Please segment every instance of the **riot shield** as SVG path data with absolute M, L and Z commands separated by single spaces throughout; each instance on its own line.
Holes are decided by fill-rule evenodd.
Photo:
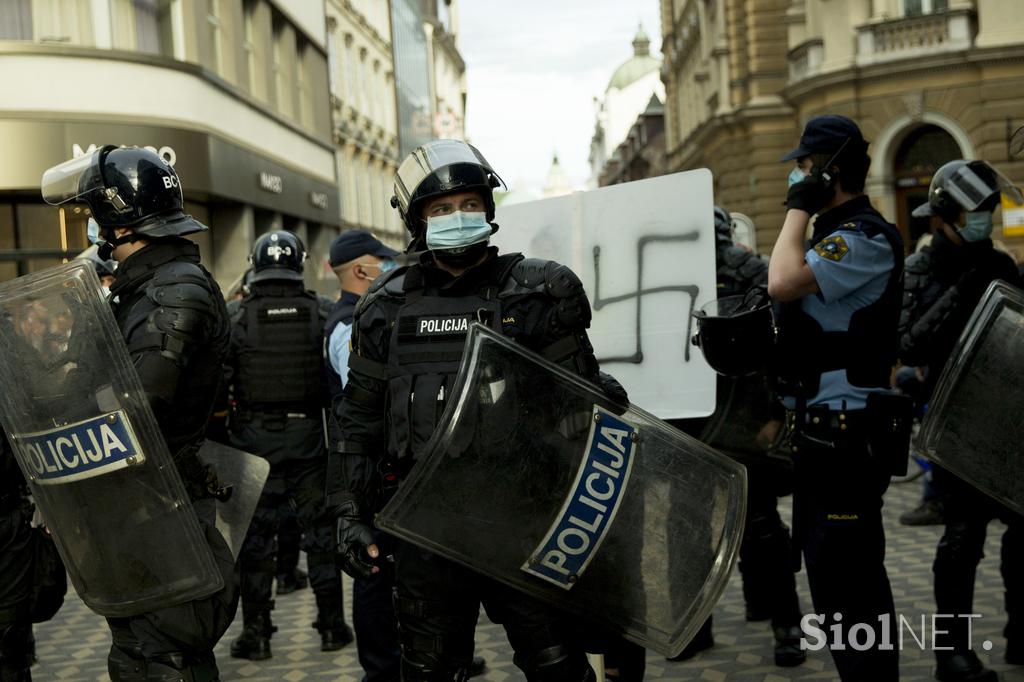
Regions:
M 221 484 L 228 487 L 226 499 L 216 500 L 216 526 L 229 546 L 233 556 L 237 560 L 259 499 L 270 471 L 270 463 L 265 459 L 208 439 L 197 454 L 202 462 L 213 467 Z
M 378 525 L 387 531 L 669 656 L 678 654 L 707 617 L 725 587 L 740 541 L 745 511 L 746 479 L 743 467 L 636 407 L 616 407 L 595 387 L 482 326 L 474 325 L 467 339 L 459 377 L 441 422 L 411 473 L 378 518 Z
M 928 457 L 1017 512 L 1024 514 L 1024 458 L 1020 453 L 1020 445 L 1024 438 L 1024 421 L 1020 420 L 1019 409 L 1024 393 L 1024 292 L 1002 281 L 994 281 L 981 299 L 940 377 L 923 424 L 915 443 L 916 448 Z
M 108 617 L 128 616 L 207 596 L 222 588 L 223 581 L 149 405 L 91 263 L 78 260 L 0 284 L 0 386 L 0 415 L 33 496 L 53 536 L 78 594 L 93 611 Z

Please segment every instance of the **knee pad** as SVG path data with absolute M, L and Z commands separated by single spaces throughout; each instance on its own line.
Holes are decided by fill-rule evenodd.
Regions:
M 585 682 L 596 679 L 583 651 L 571 648 L 563 644 L 556 644 L 521 656 L 518 652 L 514 657 L 514 662 L 524 673 L 528 682 Z

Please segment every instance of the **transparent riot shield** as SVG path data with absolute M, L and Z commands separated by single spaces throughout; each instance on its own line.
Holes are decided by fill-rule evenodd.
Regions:
M 616 408 L 597 388 L 477 324 L 469 334 L 460 373 L 449 404 L 431 441 L 395 496 L 378 517 L 378 525 L 389 532 L 621 634 L 642 645 L 670 656 L 678 654 L 705 620 L 724 589 L 740 542 L 745 510 L 746 479 L 743 467 L 636 407 Z
M 1024 459 L 1020 451 L 1024 436 L 1024 421 L 1020 419 L 1019 409 L 1024 399 L 1024 292 L 1000 280 L 991 284 L 979 303 L 940 377 L 921 430 L 915 443 L 918 450 L 976 487 L 1019 513 L 1024 514 Z
M 0 385 L 0 416 L 36 503 L 52 533 L 76 590 L 90 608 L 106 617 L 129 616 L 213 594 L 224 584 L 151 410 L 91 263 L 75 261 L 0 284 Z
M 237 560 L 259 499 L 270 471 L 270 463 L 265 459 L 211 440 L 206 440 L 197 454 L 202 462 L 213 467 L 221 484 L 227 488 L 225 498 L 216 501 L 216 526 L 229 546 L 233 556 Z

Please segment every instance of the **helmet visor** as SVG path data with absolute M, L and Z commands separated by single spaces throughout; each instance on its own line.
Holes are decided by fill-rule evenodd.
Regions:
M 66 203 L 104 186 L 99 164 L 99 156 L 102 150 L 96 150 L 90 154 L 71 159 L 48 169 L 44 172 L 41 182 L 41 191 L 43 199 L 49 204 L 56 205 Z
M 997 192 L 1001 192 L 1018 204 L 1024 201 L 1020 190 L 1014 186 L 1012 182 L 996 169 L 983 162 L 972 162 L 957 169 L 946 182 L 945 187 L 951 196 L 967 211 L 973 211 L 977 209 L 989 198 Z M 983 174 L 988 175 L 986 171 L 990 171 L 994 176 L 994 180 L 987 180 L 975 170 L 979 164 L 985 164 Z
M 421 146 L 411 153 L 400 166 L 395 177 L 395 195 L 403 214 L 407 212 L 411 198 L 425 178 L 441 169 L 451 165 L 464 163 L 479 166 L 489 173 L 493 173 L 491 166 L 475 147 L 459 140 L 436 140 Z

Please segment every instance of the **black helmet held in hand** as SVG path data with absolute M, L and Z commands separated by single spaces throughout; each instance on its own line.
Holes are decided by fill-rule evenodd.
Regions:
M 143 148 L 106 145 L 87 155 L 70 160 L 51 168 L 44 173 L 41 185 L 44 201 L 56 205 L 71 201 L 86 203 L 108 242 L 113 240 L 111 233 L 116 228 L 129 228 L 137 235 L 152 239 L 184 235 L 207 230 L 206 226 L 184 213 L 183 197 L 179 179 L 173 167 L 157 153 Z
M 698 328 L 691 342 L 700 348 L 707 362 L 716 372 L 725 376 L 745 376 L 765 370 L 770 363 L 774 350 L 776 332 L 770 299 L 763 287 L 755 287 L 743 295 L 728 296 L 708 303 L 693 314 Z
M 413 239 L 410 250 L 422 249 L 425 230 L 425 223 L 421 216 L 422 205 L 429 199 L 451 193 L 469 191 L 478 191 L 484 199 L 487 221 L 493 221 L 495 213 L 493 189 L 505 184 L 481 154 L 474 146 L 459 140 L 444 139 L 429 142 L 417 148 L 402 162 L 395 176 L 394 195 L 391 200 L 392 207 L 397 208 L 406 227 Z
M 304 244 L 298 236 L 288 231 L 278 230 L 264 235 L 257 239 L 249 258 L 253 273 L 249 283 L 275 279 L 302 281 L 304 265 L 307 255 Z

